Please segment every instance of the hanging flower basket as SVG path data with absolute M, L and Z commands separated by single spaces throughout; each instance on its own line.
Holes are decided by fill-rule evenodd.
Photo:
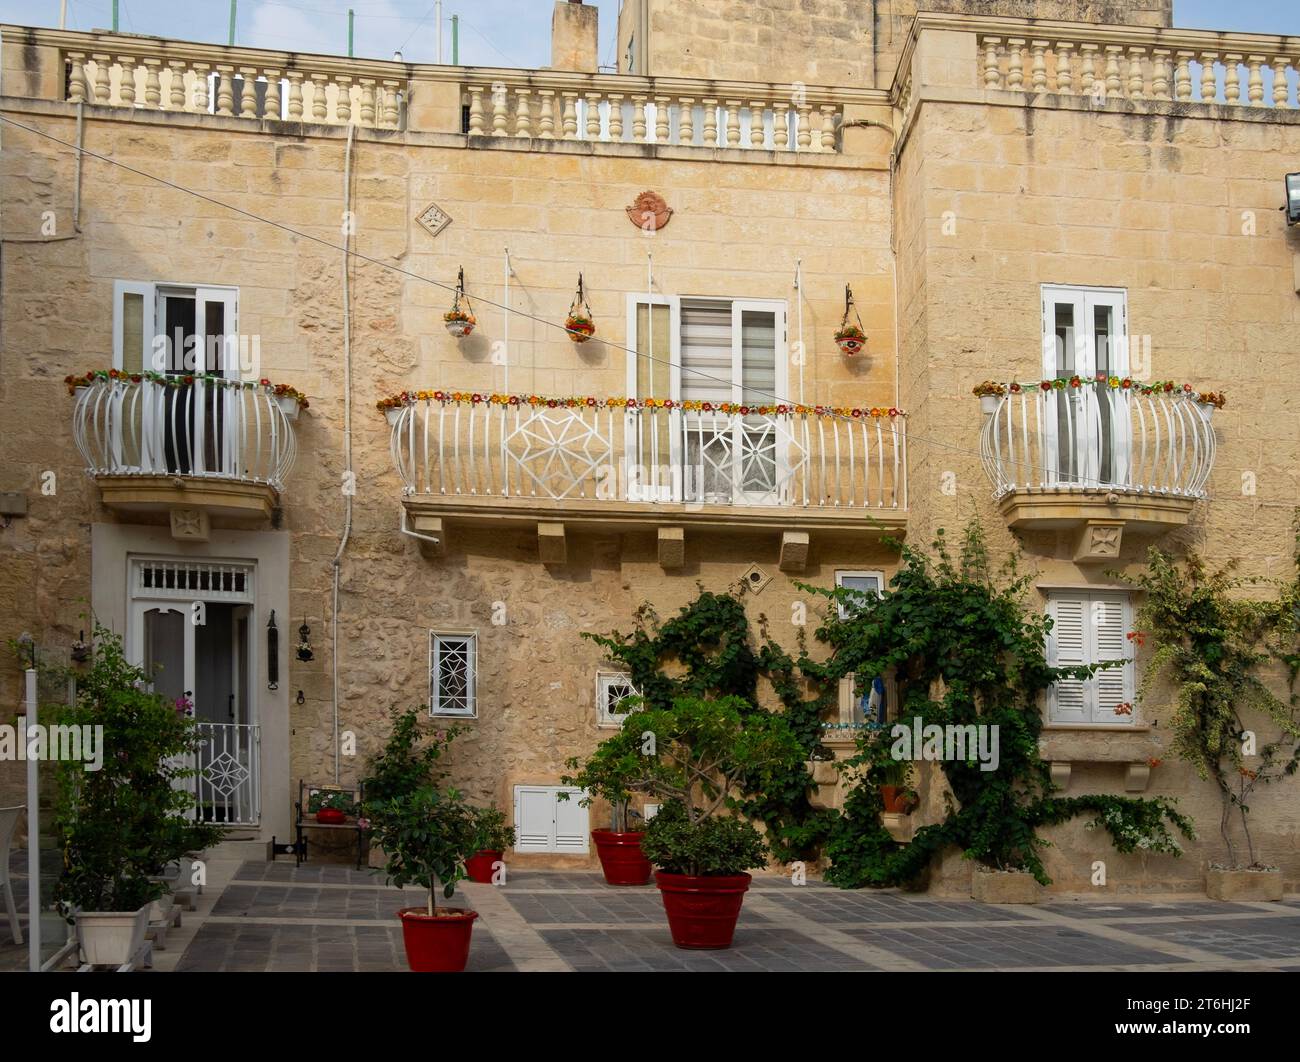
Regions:
M 593 315 L 585 293 L 582 274 L 580 272 L 576 291 L 565 322 L 565 330 L 570 340 L 576 344 L 584 343 L 596 333 Z
M 444 314 L 444 323 L 447 330 L 453 337 L 462 338 L 471 334 L 476 324 L 470 301 L 464 290 L 464 272 L 462 267 L 459 272 L 457 285 L 451 310 Z
M 992 414 L 996 412 L 1001 401 L 1006 392 L 1006 387 L 996 381 L 986 380 L 977 385 L 971 392 L 980 398 L 982 413 L 987 414 Z
M 833 337 L 842 354 L 847 357 L 857 357 L 863 352 L 868 338 L 862 327 L 861 320 L 856 308 L 851 288 L 846 284 L 845 295 L 845 309 L 841 324 Z

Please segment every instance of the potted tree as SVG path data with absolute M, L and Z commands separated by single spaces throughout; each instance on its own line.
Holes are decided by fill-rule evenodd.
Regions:
M 633 828 L 632 792 L 629 785 L 640 769 L 639 753 L 623 741 L 611 740 L 602 743 L 583 764 L 575 757 L 567 761 L 568 768 L 577 773 L 562 776 L 562 784 L 584 790 L 585 794 L 578 802 L 588 808 L 598 799 L 607 802 L 611 810 L 610 828 L 591 831 L 606 882 L 611 885 L 641 886 L 649 882 L 653 867 L 640 848 L 644 830 Z M 558 798 L 568 800 L 569 793 L 561 793 Z
M 495 866 L 503 859 L 504 851 L 516 844 L 516 832 L 514 827 L 509 825 L 504 812 L 493 806 L 486 808 L 473 808 L 475 827 L 474 853 L 466 862 L 467 875 L 472 882 L 492 885 Z
M 464 970 L 468 960 L 473 922 L 478 912 L 455 907 L 436 907 L 436 891 L 440 885 L 445 899 L 452 899 L 457 882 L 465 878 L 465 860 L 474 848 L 477 835 L 475 816 L 458 791 L 427 786 L 377 804 L 371 824 L 375 837 L 387 858 L 383 869 L 388 882 L 399 887 L 418 883 L 426 892 L 425 906 L 402 908 L 396 913 L 402 924 L 404 944 L 410 969 L 415 972 L 458 972 Z
M 877 768 L 877 776 L 880 780 L 879 791 L 885 813 L 909 814 L 915 807 L 919 799 L 914 789 L 910 788 L 913 772 L 913 765 L 911 761 L 890 757 Z
M 63 871 L 55 890 L 55 899 L 65 916 L 75 925 L 86 964 L 122 966 L 141 951 L 153 904 L 169 890 L 169 884 L 159 876 L 165 866 L 186 853 L 212 846 L 221 836 L 217 825 L 190 821 L 184 814 L 193 809 L 193 795 L 183 784 L 192 772 L 181 765 L 198 747 L 193 721 L 186 712 L 151 691 L 149 675 L 126 660 L 120 638 L 108 629 L 95 625 L 91 666 L 78 672 L 76 701 L 58 711 L 58 725 L 76 727 L 102 727 L 101 747 L 110 751 L 96 770 L 82 761 L 59 761 L 54 823 L 63 852 Z
M 726 696 L 716 699 L 684 697 L 674 699 L 668 707 L 632 712 L 619 733 L 603 744 L 613 746 L 608 758 L 618 763 L 625 788 L 654 796 L 665 802 L 646 828 L 640 844 L 645 856 L 660 869 L 655 873 L 675 945 L 689 949 L 729 948 L 751 876 L 747 871 L 765 865 L 766 846 L 750 821 L 736 814 L 743 784 L 762 790 L 767 783 L 801 770 L 805 753 L 783 716 L 756 707 L 740 697 Z

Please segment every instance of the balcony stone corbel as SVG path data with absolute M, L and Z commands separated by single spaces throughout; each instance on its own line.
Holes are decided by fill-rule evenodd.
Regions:
M 681 569 L 685 564 L 685 537 L 684 528 L 679 526 L 659 527 L 657 533 L 658 555 L 658 561 L 661 567 L 666 570 Z
M 1088 520 L 1080 529 L 1075 544 L 1073 558 L 1076 563 L 1088 563 L 1114 561 L 1119 557 L 1124 526 L 1123 521 Z
M 421 554 L 427 559 L 438 559 L 445 555 L 447 546 L 447 529 L 443 518 L 420 514 L 413 514 L 410 518 L 411 528 L 418 536 L 417 541 Z
M 1151 768 L 1147 762 L 1131 762 L 1126 765 L 1125 784 L 1125 791 L 1130 793 L 1143 792 L 1147 790 L 1149 784 Z
M 539 522 L 537 528 L 539 555 L 542 564 L 561 565 L 565 563 L 567 558 L 567 548 L 565 526 L 562 522 Z
M 210 537 L 210 515 L 204 510 L 192 508 L 173 508 L 169 510 L 171 535 L 175 540 L 206 543 Z
M 1067 761 L 1054 761 L 1049 764 L 1051 783 L 1058 789 L 1062 791 L 1068 790 L 1071 773 L 1071 763 Z
M 781 541 L 779 567 L 782 571 L 799 573 L 805 570 L 809 551 L 810 537 L 807 532 L 789 531 L 783 531 Z

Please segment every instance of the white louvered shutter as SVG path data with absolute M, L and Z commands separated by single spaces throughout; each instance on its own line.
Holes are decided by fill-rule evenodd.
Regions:
M 554 852 L 580 854 L 588 852 L 589 825 L 588 820 L 588 809 L 582 806 L 579 801 L 584 794 L 581 789 L 560 790 L 554 790 Z M 570 793 L 569 800 L 560 800 L 558 794 L 564 792 Z
M 1052 596 L 1049 601 L 1049 612 L 1054 625 L 1048 637 L 1048 663 L 1056 667 L 1079 665 L 1088 663 L 1088 596 L 1080 594 L 1061 594 Z M 1049 718 L 1051 722 L 1070 723 L 1085 723 L 1091 721 L 1088 683 L 1079 679 L 1067 678 L 1058 681 L 1051 689 L 1049 695 Z
M 528 787 L 520 786 L 516 788 L 515 811 L 517 838 L 515 850 L 519 852 L 548 852 L 553 850 L 556 800 L 553 789 L 542 787 Z
M 1130 656 L 1126 636 L 1128 628 L 1128 602 L 1120 595 L 1093 595 L 1089 606 L 1092 646 L 1092 662 L 1123 660 Z M 1096 723 L 1129 724 L 1135 719 L 1132 713 L 1117 715 L 1114 709 L 1122 703 L 1132 704 L 1134 697 L 1132 664 L 1098 671 L 1091 680 L 1095 690 L 1092 721 Z

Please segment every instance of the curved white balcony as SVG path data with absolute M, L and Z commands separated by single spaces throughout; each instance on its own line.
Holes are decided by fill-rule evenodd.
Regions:
M 296 416 L 295 400 L 276 397 L 268 387 L 216 382 L 198 377 L 188 384 L 173 385 L 148 379 L 97 379 L 76 389 L 73 423 L 74 440 L 90 475 L 100 483 L 105 505 L 130 510 L 197 508 L 216 515 L 270 515 L 296 455 L 296 441 L 291 419 Z
M 793 533 L 806 548 L 808 532 L 897 533 L 906 525 L 906 417 L 870 411 L 799 411 L 786 407 L 750 412 L 617 405 L 539 401 L 535 406 L 523 397 L 504 401 L 451 401 L 435 398 L 415 399 L 388 411 L 392 457 L 403 483 L 406 511 L 445 535 L 444 519 L 473 523 L 512 517 L 518 522 L 585 525 L 605 530 L 663 528 L 670 525 L 732 531 L 748 528 Z M 782 564 L 793 571 L 794 554 L 786 551 Z
M 980 443 L 982 463 L 1004 515 L 1012 526 L 1050 528 L 1092 521 L 1128 523 L 1150 529 L 1185 523 L 1195 501 L 1204 498 L 1216 451 L 1216 438 L 1211 422 L 1213 407 L 1198 402 L 1195 395 L 1182 390 L 1142 392 L 1140 387 L 1125 389 L 1099 382 L 1048 390 L 1025 384 L 987 405 Z

